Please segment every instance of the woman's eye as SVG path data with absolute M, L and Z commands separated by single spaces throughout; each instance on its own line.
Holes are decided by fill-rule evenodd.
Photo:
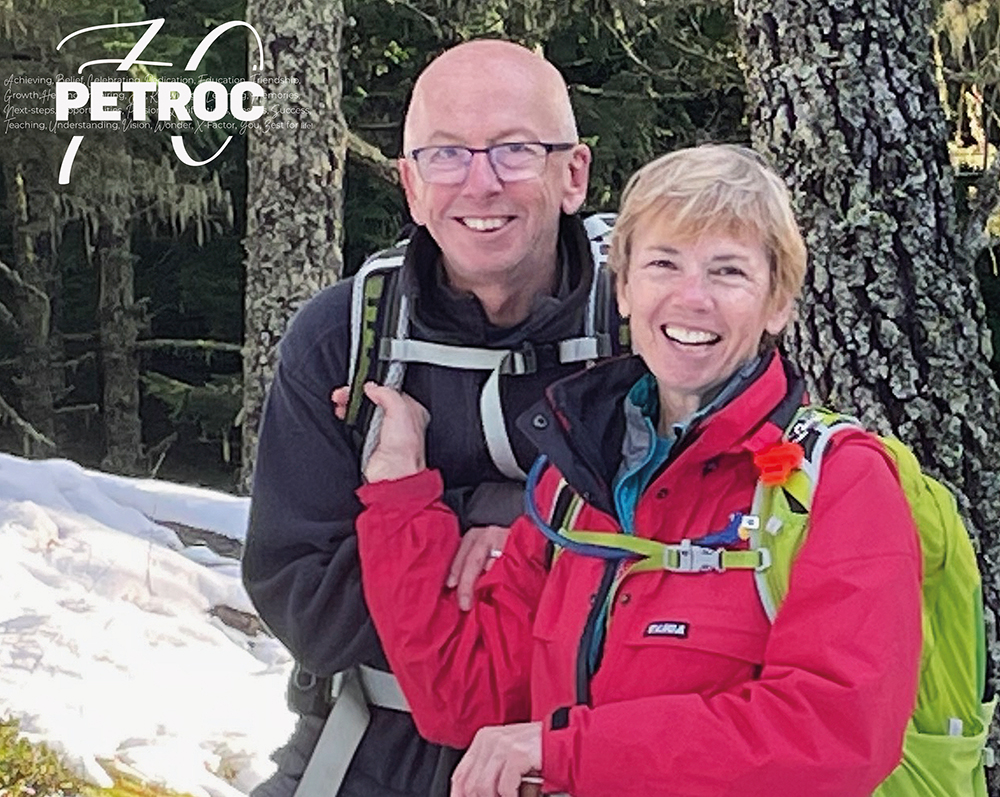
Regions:
M 746 277 L 746 272 L 742 269 L 735 266 L 723 266 L 716 269 L 714 273 L 719 276 L 728 277 Z
M 649 262 L 649 266 L 654 268 L 673 269 L 677 267 L 675 262 L 671 260 L 665 259 L 657 259 Z

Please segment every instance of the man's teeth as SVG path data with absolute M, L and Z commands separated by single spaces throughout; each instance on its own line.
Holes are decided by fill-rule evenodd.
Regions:
M 465 226 L 477 231 L 490 231 L 498 229 L 506 223 L 506 218 L 487 218 L 465 217 L 461 220 Z
M 720 339 L 717 334 L 705 331 L 667 325 L 662 328 L 667 337 L 678 342 L 686 344 L 707 344 L 716 342 Z

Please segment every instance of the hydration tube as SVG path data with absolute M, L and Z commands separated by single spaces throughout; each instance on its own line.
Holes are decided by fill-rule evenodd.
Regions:
M 540 475 L 548 461 L 547 455 L 541 454 L 535 461 L 527 476 L 524 498 L 525 512 L 545 537 L 554 544 L 576 554 L 616 561 L 628 559 L 642 559 L 642 555 L 620 548 L 576 542 L 550 526 L 543 520 L 534 499 L 534 495 Z
M 614 561 L 648 558 L 643 554 L 611 544 L 605 545 L 579 542 L 554 529 L 543 520 L 534 499 L 534 495 L 541 473 L 548 461 L 547 455 L 540 454 L 528 474 L 525 489 L 524 500 L 525 512 L 545 537 L 554 544 L 574 553 Z M 736 512 L 731 515 L 727 526 L 721 530 L 687 542 L 705 548 L 722 548 L 732 545 L 745 538 L 749 529 L 758 528 L 760 523 L 756 516 Z M 607 536 L 615 536 L 612 532 Z

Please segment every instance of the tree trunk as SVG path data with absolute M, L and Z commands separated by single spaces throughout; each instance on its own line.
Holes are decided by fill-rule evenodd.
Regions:
M 307 299 L 339 278 L 342 270 L 342 186 L 346 153 L 346 130 L 341 110 L 340 46 L 344 15 L 343 3 L 320 0 L 291 4 L 277 0 L 250 0 L 247 15 L 265 42 L 264 73 L 250 71 L 254 77 L 287 78 L 288 83 L 264 83 L 265 90 L 286 95 L 298 94 L 297 100 L 265 98 L 265 115 L 249 133 L 248 164 L 247 255 L 245 309 L 242 487 L 249 490 L 263 398 L 274 371 L 277 344 L 292 314 Z M 256 67 L 257 50 L 250 46 L 251 71 Z M 300 113 L 281 112 L 292 107 Z
M 882 432 L 893 430 L 914 449 L 924 466 L 954 486 L 973 535 L 980 541 L 987 605 L 994 613 L 1000 605 L 997 564 L 1000 553 L 1000 473 L 996 459 L 999 395 L 988 366 L 991 345 L 982 299 L 972 262 L 957 233 L 953 179 L 948 157 L 944 117 L 931 65 L 931 0 L 736 0 L 754 146 L 773 161 L 792 189 L 811 255 L 811 270 L 790 345 L 811 386 L 813 397 L 853 412 Z
M 102 384 L 102 412 L 105 434 L 105 454 L 101 468 L 121 474 L 139 474 L 142 455 L 139 404 L 139 372 L 136 348 L 140 324 L 140 309 L 135 303 L 133 281 L 133 261 L 130 242 L 131 208 L 126 196 L 112 193 L 103 201 L 99 214 L 99 226 L 96 245 L 96 259 L 100 273 L 99 307 L 100 369 Z
M 56 443 L 55 401 L 64 388 L 61 353 L 53 349 L 55 339 L 52 321 L 53 291 L 58 288 L 52 227 L 54 215 L 51 187 L 46 185 L 44 170 L 37 164 L 28 166 L 18 157 L 5 165 L 7 190 L 14 212 L 14 263 L 20 282 L 10 293 L 20 341 L 19 374 L 17 381 L 23 419 L 48 440 Z M 52 456 L 55 452 L 52 447 L 31 436 L 24 435 L 24 455 L 30 457 Z

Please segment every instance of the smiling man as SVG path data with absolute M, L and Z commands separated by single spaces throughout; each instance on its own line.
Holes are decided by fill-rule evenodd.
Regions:
M 393 315 L 406 303 L 409 323 L 400 340 L 379 340 L 397 375 L 406 366 L 398 385 L 429 409 L 427 461 L 442 472 L 448 501 L 460 519 L 465 538 L 443 590 L 457 588 L 460 604 L 469 605 L 473 578 L 500 555 L 510 522 L 520 513 L 524 475 L 538 452 L 513 422 L 550 383 L 617 349 L 617 318 L 610 290 L 590 292 L 595 280 L 594 252 L 602 243 L 575 214 L 585 198 L 591 154 L 578 137 L 566 86 L 555 67 L 527 49 L 503 41 L 475 41 L 453 48 L 433 61 L 416 82 L 406 117 L 399 170 L 416 230 L 403 251 L 393 250 L 396 268 L 378 302 Z M 279 365 L 262 421 L 244 564 L 244 582 L 264 621 L 299 663 L 288 693 L 300 720 L 291 742 L 276 755 L 280 771 L 255 791 L 256 797 L 359 795 L 366 797 L 446 794 L 454 755 L 420 739 L 389 669 L 362 595 L 355 524 L 360 508 L 353 491 L 361 484 L 362 437 L 335 416 L 330 392 L 348 383 L 352 360 L 352 317 L 366 282 L 360 276 L 323 291 L 301 309 L 281 343 Z M 334 674 L 347 672 L 346 685 L 333 699 Z M 389 260 L 377 254 L 365 273 Z M 400 594 L 399 611 L 415 610 Z M 324 740 L 311 757 L 322 730 Z

